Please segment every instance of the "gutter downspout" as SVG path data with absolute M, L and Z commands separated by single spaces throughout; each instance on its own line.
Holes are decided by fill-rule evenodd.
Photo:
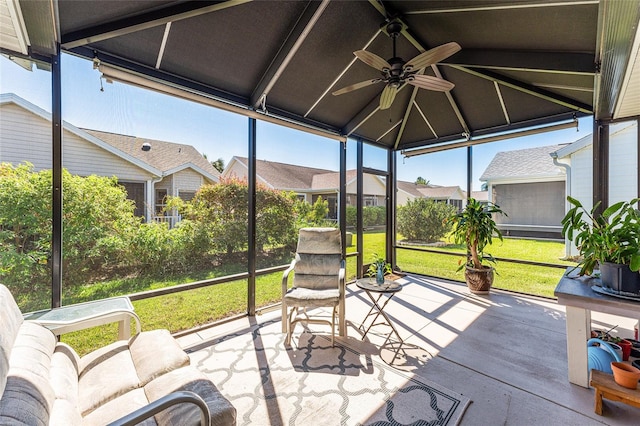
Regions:
M 158 183 L 164 179 L 164 176 L 161 176 L 157 179 L 152 179 L 147 181 L 148 185 L 149 191 L 147 195 L 147 205 L 149 206 L 146 210 L 146 223 L 153 221 L 155 214 L 155 184 Z
M 552 157 L 554 165 L 565 169 L 566 176 L 565 187 L 565 192 L 566 196 L 571 196 L 571 166 L 568 164 L 559 162 L 557 152 L 553 152 L 549 154 Z M 565 258 L 569 258 L 572 252 L 571 247 L 573 243 L 565 238 Z M 565 214 L 567 213 L 569 208 L 569 204 L 565 196 Z

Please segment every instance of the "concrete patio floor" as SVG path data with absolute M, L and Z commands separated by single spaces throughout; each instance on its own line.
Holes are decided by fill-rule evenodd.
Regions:
M 403 288 L 385 308 L 406 344 L 393 363 L 394 367 L 432 381 L 471 398 L 472 402 L 462 418 L 461 425 L 532 425 L 537 424 L 560 425 L 640 425 L 640 408 L 605 400 L 603 417 L 594 413 L 593 390 L 570 384 L 567 378 L 567 357 L 564 307 L 551 300 L 493 290 L 488 296 L 471 295 L 464 284 L 419 276 L 410 275 L 401 279 Z M 374 327 L 363 341 L 359 327 L 372 304 L 366 294 L 352 283 L 347 288 L 346 314 L 348 334 L 342 341 L 358 351 L 389 363 L 393 358 L 396 345 L 384 342 L 391 328 L 383 325 Z M 186 350 L 210 339 L 247 327 L 250 319 L 244 318 L 181 337 L 179 341 Z M 620 337 L 632 337 L 635 320 L 593 312 L 592 328 L 607 330 L 615 326 Z M 279 318 L 280 309 L 255 316 L 258 322 Z M 327 335 L 327 326 L 313 325 L 311 329 Z M 305 330 L 302 325 L 298 325 L 294 339 Z

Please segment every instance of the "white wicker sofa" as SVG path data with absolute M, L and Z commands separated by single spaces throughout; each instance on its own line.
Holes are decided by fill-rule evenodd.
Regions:
M 23 320 L 23 316 L 8 289 L 0 283 L 0 425 L 83 425 L 128 424 L 121 419 L 128 415 L 127 419 L 147 425 L 187 425 L 205 423 L 216 425 L 236 425 L 236 410 L 207 377 L 190 364 L 189 358 L 167 330 L 156 330 L 139 333 L 128 340 L 119 341 L 99 349 L 80 358 L 70 346 L 59 342 L 51 331 L 36 323 Z

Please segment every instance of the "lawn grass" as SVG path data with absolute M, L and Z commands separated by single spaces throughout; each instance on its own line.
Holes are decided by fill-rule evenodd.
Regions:
M 247 280 L 238 281 L 167 295 L 134 301 L 134 307 L 141 320 L 143 330 L 165 328 L 173 332 L 185 330 L 247 311 Z M 160 288 L 242 272 L 244 265 L 224 265 L 214 271 L 179 277 L 168 277 L 164 280 L 143 279 L 114 280 L 95 285 L 80 287 L 72 293 L 66 293 L 65 304 Z M 553 291 L 562 274 L 562 269 L 499 262 L 494 287 L 553 298 Z M 415 251 L 399 248 L 397 252 L 397 264 L 402 270 L 460 281 L 464 281 L 463 272 L 456 272 L 459 256 Z M 503 243 L 498 242 L 489 250 L 495 257 L 531 260 L 549 263 L 574 265 L 575 263 L 561 261 L 564 251 L 564 244 L 557 242 L 505 239 Z M 61 339 L 76 349 L 81 355 L 115 340 L 117 336 L 117 325 L 111 324 L 64 335 Z M 280 301 L 282 272 L 256 277 L 256 307 L 263 307 Z M 385 234 L 381 232 L 369 232 L 364 234 L 364 263 L 368 263 L 373 253 L 385 253 Z M 353 279 L 356 275 L 356 257 L 347 258 L 347 279 Z M 449 244 L 436 250 L 463 254 L 465 248 Z M 356 239 L 354 235 L 352 246 L 346 248 L 347 253 L 356 252 Z

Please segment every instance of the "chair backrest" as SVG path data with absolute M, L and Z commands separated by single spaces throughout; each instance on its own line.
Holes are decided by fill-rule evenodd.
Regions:
M 294 286 L 313 289 L 325 289 L 338 288 L 339 283 L 338 276 L 341 265 L 342 255 L 341 234 L 339 229 L 333 228 L 302 228 L 299 232 L 299 237 L 296 255 Z

